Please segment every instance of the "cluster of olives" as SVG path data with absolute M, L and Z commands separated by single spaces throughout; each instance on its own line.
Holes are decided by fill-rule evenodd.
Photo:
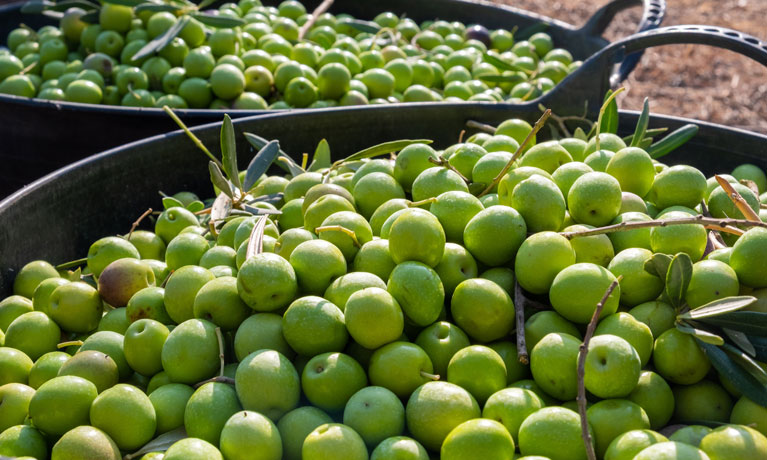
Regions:
M 609 292 L 585 360 L 583 381 L 589 396 L 587 417 L 598 459 L 611 460 L 767 458 L 767 409 L 744 394 L 728 375 L 713 372 L 710 358 L 696 339 L 676 326 L 679 314 L 738 294 L 751 296 L 749 311 L 767 313 L 767 228 L 730 232 L 717 250 L 706 249 L 710 231 L 695 223 L 637 228 L 621 232 L 577 237 L 571 233 L 615 223 L 678 219 L 698 215 L 703 202 L 715 218 L 744 216 L 720 184 L 689 165 L 665 165 L 612 133 L 587 140 L 568 138 L 519 146 L 533 129 L 523 120 L 507 120 L 491 134 L 480 134 L 439 151 L 424 143 L 411 143 L 394 157 L 343 162 L 291 175 L 263 175 L 247 193 L 264 215 L 216 215 L 190 192 L 177 193 L 149 229 L 97 240 L 76 272 L 60 271 L 46 261 L 31 261 L 15 276 L 14 293 L 0 303 L 0 455 L 58 459 L 79 458 L 119 459 L 161 436 L 165 437 L 138 453 L 146 460 L 282 459 L 325 460 L 444 459 L 492 459 L 581 460 L 587 458 L 577 406 L 578 379 L 576 363 L 584 331 L 602 297 Z M 688 285 L 674 302 L 664 291 L 667 279 L 645 268 L 655 254 L 683 254 L 692 264 Z M 756 214 L 767 199 L 767 175 L 755 165 L 742 165 L 725 177 Z M 534 295 L 551 305 L 527 317 L 522 329 L 531 365 L 518 361 L 516 312 Z M 518 161 L 495 183 L 515 152 L 524 150 Z M 659 431 L 673 420 L 679 429 L 668 437 Z M 712 430 L 700 421 L 723 425 Z M 754 354 L 764 360 L 763 345 Z
M 45 26 L 36 31 L 24 26 L 9 32 L 6 49 L 0 50 L 0 93 L 58 101 L 144 107 L 260 110 L 424 101 L 520 101 L 533 99 L 546 92 L 579 66 L 568 51 L 555 48 L 548 34 L 536 33 L 526 40 L 516 42 L 511 32 L 504 29 L 489 31 L 484 26 L 437 20 L 417 24 L 413 20 L 382 12 L 361 31 L 356 20 L 347 15 L 323 13 L 301 38 L 300 29 L 310 18 L 301 2 L 286 0 L 277 7 L 262 6 L 258 0 L 222 4 L 213 18 L 230 18 L 243 25 L 235 27 L 211 27 L 180 8 L 175 11 L 138 10 L 118 3 L 105 3 L 100 7 L 97 24 L 88 24 L 81 19 L 87 11 L 75 6 L 65 11 L 58 27 Z M 186 21 L 174 37 L 159 49 L 134 57 L 153 40 L 164 37 L 180 20 Z

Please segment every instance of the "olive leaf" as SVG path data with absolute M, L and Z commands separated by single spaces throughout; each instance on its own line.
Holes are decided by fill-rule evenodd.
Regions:
M 258 254 L 262 253 L 263 249 L 263 240 L 267 217 L 266 215 L 260 215 L 257 220 L 251 232 L 246 250 L 246 260 L 251 258 Z
M 667 271 L 665 282 L 665 292 L 672 306 L 679 307 L 684 303 L 684 297 L 690 282 L 692 274 L 693 266 L 691 259 L 686 253 L 679 253 L 672 258 Z
M 289 156 L 283 150 L 279 149 L 279 155 L 277 158 L 277 165 L 294 176 L 306 172 Z M 247 133 L 243 133 L 249 143 L 256 149 L 261 149 L 270 142 L 264 138 L 254 134 L 245 132 Z
M 650 139 L 652 136 L 656 136 L 665 133 L 669 129 L 665 127 L 657 128 L 647 129 L 645 133 L 644 140 Z M 633 134 L 622 138 L 625 144 L 629 145 L 633 138 Z
M 173 444 L 180 440 L 188 437 L 184 427 L 179 427 L 179 428 L 169 431 L 161 435 L 149 442 L 136 452 L 124 456 L 125 460 L 131 460 L 151 452 L 164 452 Z
M 183 208 L 184 206 L 182 202 L 174 198 L 169 196 L 166 196 L 162 198 L 163 209 L 168 209 L 174 207 L 181 207 Z
M 266 208 L 262 208 L 249 205 L 244 205 L 243 208 L 247 213 L 249 215 L 261 216 L 264 215 L 279 215 L 283 213 L 278 210 Z
M 649 98 L 645 97 L 643 105 L 643 109 L 638 120 L 633 137 L 631 140 L 630 145 L 632 147 L 639 147 L 641 143 L 645 137 L 648 124 L 649 120 Z
M 614 97 L 606 106 L 600 127 L 600 133 L 610 133 L 614 134 L 617 133 L 619 120 L 619 115 L 617 101 Z M 605 103 L 612 96 L 613 92 L 612 90 L 608 90 L 604 99 Z
M 716 326 L 743 332 L 749 335 L 763 337 L 767 337 L 767 313 L 747 311 L 733 311 L 710 317 L 699 320 L 699 321 Z
M 307 171 L 316 171 L 331 167 L 331 154 L 329 145 L 326 139 L 322 139 L 318 144 L 314 154 L 312 162 L 307 169 Z
M 73 282 L 80 281 L 81 281 L 82 271 L 82 267 L 79 267 L 74 270 L 75 271 L 69 270 L 66 272 L 66 276 L 63 277 L 67 279 L 68 280 Z
M 749 342 L 753 347 L 755 352 L 754 357 L 759 361 L 763 362 L 767 361 L 767 338 L 758 336 L 746 335 Z
M 100 9 L 100 5 L 86 0 L 66 0 L 64 1 L 55 3 L 55 4 L 45 9 L 51 11 L 64 12 L 70 8 L 75 7 L 80 8 L 86 11 L 91 11 Z
M 191 202 L 186 206 L 186 209 L 193 213 L 196 213 L 203 210 L 205 208 L 205 204 L 202 201 L 196 200 Z
M 245 191 L 249 191 L 255 184 L 258 179 L 264 174 L 279 155 L 280 153 L 279 142 L 275 140 L 271 141 L 258 151 L 249 164 L 247 168 L 243 187 Z
M 739 348 L 745 352 L 752 357 L 756 357 L 756 351 L 754 347 L 749 340 L 747 335 L 742 332 L 733 330 L 726 328 L 721 329 L 729 339 Z
M 684 333 L 691 335 L 699 340 L 708 344 L 719 346 L 724 345 L 725 343 L 724 339 L 718 335 L 695 327 L 685 322 L 677 322 L 675 325 L 676 329 Z
M 484 61 L 489 63 L 496 67 L 497 69 L 502 70 L 516 71 L 520 70 L 519 67 L 515 66 L 511 63 L 507 62 L 500 58 L 486 52 L 483 57 Z
M 353 154 L 340 161 L 341 163 L 369 158 L 401 150 L 409 145 L 421 143 L 426 144 L 430 144 L 434 141 L 426 139 L 416 139 L 414 140 L 405 139 L 386 142 L 369 147 Z
M 673 151 L 688 141 L 697 134 L 699 129 L 697 125 L 691 124 L 687 124 L 672 132 L 659 141 L 654 143 L 647 149 L 647 153 L 653 158 L 656 159 L 664 156 Z
M 672 257 L 669 255 L 661 253 L 656 253 L 644 263 L 644 269 L 645 271 L 662 279 L 665 280 Z
M 519 82 L 519 77 L 516 75 L 483 75 L 479 77 L 479 79 L 486 82 L 497 83 L 503 83 L 510 82 L 512 83 Z M 518 68 L 514 70 L 519 70 Z
M 215 162 L 209 161 L 209 167 L 210 177 L 212 182 L 214 186 L 218 187 L 219 189 L 233 200 L 234 196 L 232 188 L 230 183 L 226 179 L 223 174 L 221 170 Z
M 208 14 L 206 13 L 193 13 L 189 15 L 203 24 L 216 28 L 232 28 L 242 26 L 248 23 L 245 20 L 228 16 Z
M 222 191 L 217 197 L 211 207 L 210 217 L 210 221 L 214 226 L 228 217 L 232 210 L 233 205 L 232 198 Z
M 218 0 L 204 0 L 198 4 L 197 7 L 198 10 L 201 10 L 211 5 L 217 1 Z
M 134 8 L 134 12 L 137 14 L 144 11 L 157 12 L 170 12 L 174 13 L 182 9 L 178 6 L 168 4 L 150 3 L 142 3 Z
M 141 4 L 146 3 L 146 0 L 100 0 L 103 2 L 101 3 L 106 3 L 125 6 L 134 7 L 135 7 Z
M 259 202 L 264 202 L 276 205 L 281 202 L 284 198 L 284 192 L 279 192 L 277 193 L 257 196 L 249 200 L 246 204 L 251 204 Z
M 153 39 L 132 56 L 131 60 L 135 62 L 141 59 L 161 50 L 170 43 L 173 39 L 177 37 L 178 35 L 188 22 L 190 17 L 186 16 L 182 16 L 178 21 L 163 34 Z
M 645 138 L 641 140 L 638 146 L 640 148 L 646 151 L 652 144 L 653 143 L 653 139 L 654 138 L 650 137 L 649 138 Z
M 745 370 L 761 384 L 767 386 L 767 372 L 754 360 L 741 350 L 729 344 L 724 344 L 721 348 L 731 358 Z
M 228 114 L 225 114 L 220 133 L 220 142 L 222 154 L 222 163 L 224 171 L 229 179 L 237 189 L 241 189 L 242 185 L 239 178 L 239 171 L 237 162 L 237 158 L 235 134 L 231 118 Z
M 588 141 L 588 137 L 587 135 L 581 127 L 577 127 L 574 132 L 573 135 L 574 138 L 582 140 L 586 142 Z
M 29 14 L 39 14 L 46 10 L 55 5 L 55 3 L 47 0 L 31 0 L 22 5 L 21 9 L 20 9 L 22 13 Z
M 731 296 L 722 299 L 718 299 L 698 307 L 680 315 L 680 318 L 698 320 L 736 311 L 754 303 L 757 299 L 751 296 Z
M 352 27 L 359 31 L 368 33 L 375 34 L 380 31 L 381 27 L 376 23 L 371 21 L 357 20 L 348 20 L 343 23 Z

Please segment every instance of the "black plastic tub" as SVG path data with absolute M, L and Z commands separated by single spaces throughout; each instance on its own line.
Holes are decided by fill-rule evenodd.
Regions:
M 10 295 L 15 272 L 26 263 L 39 258 L 57 264 L 83 257 L 94 240 L 106 235 L 123 234 L 129 231 L 132 222 L 148 208 L 161 209 L 160 190 L 170 194 L 188 189 L 204 197 L 211 197 L 213 193 L 208 174 L 208 159 L 183 132 L 177 131 L 139 141 L 87 158 L 48 175 L 0 202 L 0 297 Z M 445 110 L 444 105 L 430 104 L 403 107 L 396 111 L 373 107 L 362 107 L 344 110 L 334 109 L 277 114 L 235 120 L 240 166 L 245 169 L 254 152 L 241 133 L 252 132 L 268 139 L 278 139 L 284 151 L 297 158 L 304 152 L 313 152 L 319 139 L 327 138 L 334 158 L 340 158 L 377 143 L 404 138 L 433 138 L 436 147 L 444 147 L 456 142 L 468 119 L 495 125 L 508 118 L 519 117 L 534 120 L 540 113 L 534 110 L 511 109 L 494 104 L 478 103 Z M 698 124 L 701 130 L 692 140 L 663 160 L 672 163 L 688 163 L 707 173 L 728 172 L 738 164 L 750 161 L 767 170 L 767 136 L 686 119 L 652 115 L 649 126 L 674 129 L 691 122 Z M 220 122 L 195 128 L 195 133 L 214 153 L 218 154 Z M 639 115 L 635 112 L 621 112 L 619 133 L 626 135 L 632 133 Z
M 4 196 L 48 172 L 94 153 L 138 139 L 168 131 L 177 128 L 161 109 L 145 109 L 46 101 L 4 95 L 0 95 L 0 137 L 4 140 L 0 152 L 0 163 L 5 165 L 0 171 L 0 197 Z M 644 12 L 636 30 L 641 31 L 658 28 L 665 12 L 665 0 L 613 0 L 599 10 L 580 29 L 572 25 L 517 9 L 471 0 L 336 0 L 330 12 L 351 14 L 358 18 L 371 19 L 380 12 L 389 11 L 405 15 L 417 21 L 432 19 L 459 20 L 465 23 L 480 23 L 492 28 L 517 26 L 520 30 L 543 23 L 557 46 L 563 46 L 570 50 L 575 59 L 585 60 L 609 44 L 601 35 L 616 15 L 627 8 L 643 4 Z M 20 8 L 23 2 L 0 7 L 0 36 L 4 37 L 8 32 L 23 22 L 33 28 L 55 22 L 51 19 L 40 15 L 21 14 Z M 224 112 L 209 110 L 181 110 L 177 113 L 190 126 L 218 121 Z M 634 67 L 641 52 L 612 63 L 608 70 L 615 81 L 622 81 Z M 250 116 L 265 111 L 228 111 L 232 117 Z M 304 1 L 310 11 L 319 4 L 319 0 Z M 267 0 L 266 4 L 277 4 Z

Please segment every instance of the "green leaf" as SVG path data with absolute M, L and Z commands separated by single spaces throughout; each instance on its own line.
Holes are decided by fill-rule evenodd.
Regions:
M 647 151 L 650 156 L 655 159 L 660 158 L 670 153 L 688 141 L 697 134 L 699 129 L 697 125 L 692 124 L 688 124 L 667 135 L 659 141 L 651 145 Z
M 645 97 L 643 105 L 643 109 L 640 116 L 635 129 L 634 135 L 629 146 L 638 148 L 644 138 L 649 120 L 649 98 Z
M 181 31 L 188 22 L 190 17 L 184 16 L 179 20 L 163 34 L 150 41 L 135 54 L 131 58 L 134 62 L 139 60 L 161 50 L 171 42 Z
M 179 6 L 167 4 L 149 3 L 142 3 L 134 8 L 134 12 L 137 14 L 144 11 L 157 12 L 170 12 L 175 13 L 183 9 Z
M 228 114 L 225 113 L 220 134 L 220 140 L 222 155 L 222 162 L 224 171 L 229 179 L 237 189 L 241 189 L 242 185 L 239 178 L 239 171 L 237 162 L 237 158 L 235 134 L 232 121 Z
M 101 7 L 96 3 L 85 0 L 66 0 L 64 1 L 58 2 L 54 5 L 46 9 L 52 11 L 64 12 L 70 8 L 75 7 L 81 8 L 86 11 L 92 11 L 97 10 Z
M 326 139 L 322 139 L 318 144 L 314 154 L 312 162 L 307 169 L 307 171 L 316 171 L 331 167 L 331 154 L 329 145 Z
M 676 323 L 675 325 L 676 329 L 682 332 L 693 336 L 699 340 L 708 344 L 719 346 L 726 344 L 724 340 L 721 336 L 712 333 L 692 326 L 687 323 Z
M 183 427 L 179 427 L 179 428 L 172 430 L 161 435 L 151 441 L 135 452 L 125 456 L 125 460 L 131 460 L 139 457 L 147 453 L 154 452 L 164 452 L 173 444 L 182 439 L 187 438 L 187 434 Z
M 181 207 L 183 208 L 184 206 L 182 202 L 172 197 L 167 196 L 169 197 L 164 197 L 162 198 L 162 202 L 164 209 L 168 209 L 174 207 Z
M 211 5 L 217 1 L 218 0 L 204 0 L 198 4 L 197 7 L 198 10 L 202 10 L 207 7 Z
M 759 361 L 763 362 L 767 362 L 767 337 L 758 337 L 760 336 L 747 335 L 748 340 L 754 348 L 755 352 L 755 358 Z
M 763 337 L 767 337 L 767 313 L 746 311 L 735 311 L 722 314 L 717 316 L 709 317 L 699 320 L 704 323 L 743 332 L 749 335 Z
M 46 0 L 31 0 L 24 4 L 21 8 L 21 12 L 27 14 L 40 14 L 44 11 L 54 6 L 56 3 Z
M 646 151 L 652 144 L 653 143 L 653 139 L 654 138 L 650 137 L 649 138 L 645 138 L 641 140 L 638 146 L 640 148 Z
M 353 161 L 377 156 L 393 152 L 399 151 L 410 145 L 419 143 L 430 144 L 434 141 L 426 139 L 421 139 L 411 140 L 405 139 L 403 140 L 391 141 L 382 143 L 357 152 L 345 158 L 342 162 Z
M 190 202 L 186 207 L 187 210 L 194 213 L 201 211 L 205 208 L 204 202 L 197 200 Z
M 767 372 L 755 361 L 741 350 L 729 344 L 725 344 L 721 347 L 728 355 L 761 384 L 767 386 Z
M 693 267 L 690 257 L 685 253 L 679 253 L 671 260 L 666 277 L 666 282 L 665 291 L 673 307 L 678 307 L 682 305 L 686 291 L 691 279 Z
M 281 201 L 284 199 L 284 192 L 279 192 L 277 193 L 257 196 L 249 200 L 246 204 L 251 204 L 260 202 L 264 202 L 277 205 Z
M 573 135 L 574 138 L 582 140 L 586 142 L 588 141 L 588 137 L 587 135 L 581 127 L 577 127 L 574 132 Z
M 202 13 L 192 13 L 190 16 L 204 24 L 216 28 L 232 28 L 242 26 L 248 23 L 244 20 L 239 18 L 233 18 L 229 16 L 225 16 Z
M 289 156 L 283 150 L 279 149 L 279 155 L 277 158 L 277 165 L 294 176 L 306 172 Z M 270 142 L 264 138 L 254 134 L 245 132 L 244 135 L 250 144 L 259 150 L 265 146 Z
M 756 350 L 753 344 L 749 340 L 747 335 L 742 332 L 732 330 L 727 328 L 723 328 L 723 331 L 727 337 L 731 339 L 734 344 L 749 355 L 756 358 Z
M 343 22 L 344 25 L 348 25 L 354 28 L 359 31 L 368 33 L 375 34 L 379 32 L 381 28 L 377 23 L 371 21 L 357 20 L 347 20 Z
M 600 128 L 600 133 L 609 133 L 616 134 L 618 129 L 619 115 L 617 101 L 615 98 L 606 106 Z M 606 102 L 609 97 L 613 94 L 613 90 L 608 90 L 605 96 L 604 101 Z
M 747 296 L 732 296 L 713 301 L 684 313 L 681 317 L 697 320 L 736 311 L 750 305 L 757 300 L 755 297 Z
M 141 4 L 146 3 L 146 0 L 100 0 L 103 2 L 101 3 L 106 3 L 125 6 L 134 7 L 135 7 Z
M 279 215 L 283 213 L 279 210 L 267 208 L 262 208 L 249 205 L 244 205 L 244 209 L 248 214 L 253 215 L 259 216 L 264 215 Z
M 258 179 L 264 174 L 279 155 L 280 153 L 279 142 L 275 140 L 268 142 L 263 148 L 261 148 L 251 161 L 248 166 L 243 186 L 244 190 L 249 191 L 255 184 Z
M 84 15 L 80 17 L 80 20 L 86 23 L 91 24 L 97 24 L 99 21 L 99 12 L 100 11 L 96 10 L 95 11 L 91 11 Z
M 483 59 L 487 62 L 491 64 L 499 70 L 518 71 L 519 67 L 513 65 L 507 62 L 502 59 L 491 54 L 485 53 Z
M 671 256 L 661 253 L 656 253 L 644 263 L 644 270 L 651 274 L 657 276 L 663 280 L 665 280 L 668 273 L 668 268 L 670 265 L 672 260 Z
M 257 219 L 255 224 L 251 232 L 246 250 L 246 261 L 258 254 L 262 253 L 263 249 L 263 240 L 267 217 L 266 215 L 260 215 Z
M 486 82 L 496 83 L 517 82 L 519 81 L 519 77 L 516 75 L 481 75 L 479 79 Z
M 209 169 L 211 180 L 214 186 L 218 187 L 221 191 L 226 194 L 229 198 L 234 199 L 233 191 L 230 183 L 226 179 L 223 174 L 221 170 L 215 162 L 209 161 Z

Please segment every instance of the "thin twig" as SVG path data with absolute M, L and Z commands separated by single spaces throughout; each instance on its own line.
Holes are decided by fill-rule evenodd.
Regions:
M 693 224 L 704 225 L 706 228 L 736 234 L 740 234 L 744 233 L 740 229 L 734 228 L 734 226 L 757 227 L 767 228 L 767 223 L 759 221 L 759 222 L 742 219 L 733 219 L 727 218 L 723 219 L 704 217 L 703 214 L 686 218 L 663 220 L 657 220 L 625 222 L 597 228 L 580 231 L 564 232 L 560 232 L 561 235 L 568 239 L 623 231 L 627 231 L 639 228 L 663 227 L 675 225 L 686 225 Z
M 337 231 L 341 232 L 345 234 L 351 238 L 355 246 L 362 247 L 358 240 L 354 231 L 346 228 L 340 225 L 326 225 L 328 226 L 323 226 L 315 228 L 315 233 L 319 234 L 323 232 L 330 231 Z
M 189 130 L 189 129 L 183 122 L 175 113 L 171 108 L 166 105 L 163 109 L 173 120 L 187 135 L 197 147 L 201 150 L 215 163 L 219 166 L 219 168 L 223 169 L 223 164 L 213 155 L 196 135 Z
M 463 139 L 466 133 L 466 130 L 462 129 L 459 134 L 458 143 L 463 143 Z
M 150 208 L 142 214 L 136 221 L 134 221 L 132 225 L 129 233 L 127 238 L 129 241 L 134 231 L 138 226 L 142 220 L 153 212 L 153 208 Z
M 751 221 L 762 222 L 758 215 L 745 200 L 740 193 L 735 190 L 731 184 L 724 178 L 719 175 L 715 175 L 715 179 L 724 190 L 735 205 L 747 220 Z
M 87 258 L 83 258 L 63 263 L 54 267 L 58 270 L 63 270 L 81 266 L 86 264 L 88 259 Z
M 440 375 L 436 374 L 428 373 L 424 371 L 420 371 L 420 375 L 424 378 L 434 381 L 436 381 L 440 379 Z
M 496 128 L 491 125 L 483 123 L 473 120 L 469 120 L 465 123 L 467 127 L 477 129 L 484 132 L 491 134 L 495 134 Z
M 79 340 L 71 340 L 73 341 L 68 341 L 62 342 L 57 344 L 57 349 L 61 349 L 66 348 L 72 346 L 81 346 L 83 345 L 83 341 Z
M 419 207 L 427 204 L 431 204 L 437 201 L 436 197 L 432 197 L 422 200 L 413 202 L 409 202 L 408 205 L 410 207 Z
M 609 285 L 603 296 L 597 305 L 589 324 L 582 343 L 579 348 L 577 368 L 578 390 L 577 402 L 581 425 L 583 439 L 589 460 L 595 460 L 597 459 L 589 430 L 587 418 L 587 407 L 586 392 L 584 380 L 585 368 L 585 362 L 588 351 L 589 343 L 593 335 L 602 311 L 607 300 L 615 288 L 619 285 L 622 275 Z
M 192 386 L 196 389 L 208 383 L 214 382 L 223 383 L 234 385 L 235 381 L 233 378 L 224 376 L 218 376 L 202 381 Z
M 303 40 L 306 34 L 316 22 L 320 16 L 326 12 L 333 4 L 334 0 L 325 0 L 312 12 L 306 23 L 300 27 L 299 33 L 298 40 Z
M 501 171 L 485 189 L 485 190 L 477 196 L 482 197 L 491 191 L 496 186 L 509 170 L 513 164 L 521 155 L 527 145 L 531 140 L 544 125 L 546 121 L 551 115 L 551 109 L 547 109 L 535 124 L 530 132 L 519 146 L 513 155 Z
M 516 333 L 517 357 L 519 362 L 525 365 L 529 365 L 529 355 L 526 346 L 525 329 L 524 299 L 520 284 L 515 281 L 515 289 L 514 302 L 516 309 Z
M 219 350 L 220 368 L 219 376 L 224 376 L 225 361 L 224 344 L 222 332 L 220 327 L 215 327 L 215 333 L 217 338 Z
M 469 186 L 472 182 L 467 178 L 451 164 L 446 160 L 441 158 L 428 157 L 428 161 L 438 166 L 442 166 L 454 172 L 459 175 L 462 180 Z

